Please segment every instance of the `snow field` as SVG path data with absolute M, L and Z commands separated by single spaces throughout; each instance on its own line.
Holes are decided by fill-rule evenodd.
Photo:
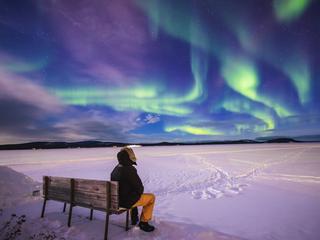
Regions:
M 254 240 L 281 239 L 320 239 L 320 161 L 319 157 L 320 149 L 320 144 L 246 144 L 242 145 L 174 146 L 170 147 L 150 147 L 134 148 L 138 159 L 138 172 L 145 186 L 145 192 L 152 192 L 156 194 L 155 221 L 158 230 L 152 235 L 143 235 L 139 229 L 133 229 L 124 234 L 118 225 L 124 224 L 124 216 L 111 217 L 111 239 L 169 239 L 221 239 L 250 239 Z M 116 158 L 117 148 L 105 148 L 101 149 L 76 149 L 24 151 L 0 151 L 0 165 L 8 165 L 12 168 L 29 176 L 36 181 L 41 182 L 43 175 L 65 176 L 98 179 L 108 179 L 111 171 L 117 162 Z M 87 213 L 79 208 L 74 228 L 70 229 L 65 228 L 65 215 L 61 216 L 60 209 L 51 206 L 48 215 L 48 224 L 58 221 L 61 226 L 58 232 L 62 235 L 72 232 L 68 238 L 76 235 L 80 239 L 100 239 L 103 228 L 104 213 L 95 214 L 95 223 L 101 229 L 94 233 L 84 226 L 91 225 L 84 220 Z M 30 213 L 34 221 L 39 221 L 37 214 Z M 37 206 L 40 212 L 41 205 L 40 201 Z

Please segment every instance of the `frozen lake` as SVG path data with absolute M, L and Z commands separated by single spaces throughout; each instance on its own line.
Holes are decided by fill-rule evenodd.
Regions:
M 145 185 L 145 190 L 156 194 L 157 198 L 155 213 L 155 218 L 171 221 L 202 226 L 220 232 L 246 239 L 320 239 L 320 144 L 311 143 L 307 144 L 291 143 L 289 144 L 261 144 L 227 145 L 181 146 L 159 147 L 143 147 L 134 149 L 138 159 L 137 169 Z M 40 182 L 43 175 L 47 175 L 102 179 L 109 179 L 110 172 L 117 163 L 116 155 L 120 148 L 95 148 L 90 149 L 32 150 L 8 151 L 0 151 L 0 165 L 8 166 L 31 177 Z

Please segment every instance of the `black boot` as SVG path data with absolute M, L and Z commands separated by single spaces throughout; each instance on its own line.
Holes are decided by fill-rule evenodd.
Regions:
M 142 222 L 140 221 L 139 225 L 140 229 L 146 232 L 151 232 L 155 230 L 155 227 L 151 225 L 148 224 L 148 222 Z
M 136 225 L 138 223 L 139 219 L 138 209 L 139 208 L 135 207 L 131 209 L 131 223 L 132 225 Z

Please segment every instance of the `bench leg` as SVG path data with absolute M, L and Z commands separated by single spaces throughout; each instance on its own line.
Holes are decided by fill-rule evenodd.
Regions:
M 94 219 L 93 218 L 93 209 L 90 209 L 90 220 Z
M 67 203 L 65 201 L 63 209 L 63 214 L 66 210 L 66 207 Z
M 43 208 L 42 209 L 41 218 L 45 217 L 44 216 L 44 215 L 46 204 L 47 199 L 44 199 Z
M 108 232 L 109 218 L 109 213 L 107 210 L 106 216 L 105 227 L 105 231 L 104 240 L 107 240 L 108 238 Z
M 126 213 L 126 231 L 130 230 L 129 229 L 129 211 L 131 210 L 127 210 Z
M 68 227 L 72 226 L 71 225 L 72 210 L 73 207 L 71 203 L 70 204 L 69 212 L 68 221 Z

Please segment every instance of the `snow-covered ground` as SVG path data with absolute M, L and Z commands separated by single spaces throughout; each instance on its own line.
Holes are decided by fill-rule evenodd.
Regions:
M 157 198 L 153 224 L 158 228 L 152 233 L 145 233 L 134 227 L 128 233 L 123 230 L 125 215 L 111 216 L 109 239 L 248 239 L 252 240 L 287 239 L 293 240 L 310 239 L 319 240 L 320 234 L 320 144 L 313 143 L 307 144 L 290 143 L 286 144 L 209 145 L 205 146 L 142 147 L 135 149 L 138 160 L 138 171 L 144 183 L 146 192 L 154 192 Z M 73 223 L 71 228 L 66 227 L 67 215 L 61 212 L 62 204 L 50 200 L 44 219 L 39 218 L 42 205 L 41 197 L 30 197 L 31 189 L 37 189 L 43 175 L 47 175 L 99 179 L 109 179 L 110 172 L 117 163 L 116 156 L 119 148 L 100 148 L 96 149 L 33 150 L 19 151 L 0 151 L 0 165 L 9 167 L 28 176 L 22 175 L 0 166 L 0 224 L 9 219 L 12 213 L 18 214 L 12 221 L 25 214 L 26 221 L 22 225 L 22 239 L 33 235 L 36 240 L 42 234 L 55 234 L 58 239 L 103 239 L 105 214 L 96 211 L 92 223 L 88 219 L 88 209 L 76 207 L 74 211 Z

